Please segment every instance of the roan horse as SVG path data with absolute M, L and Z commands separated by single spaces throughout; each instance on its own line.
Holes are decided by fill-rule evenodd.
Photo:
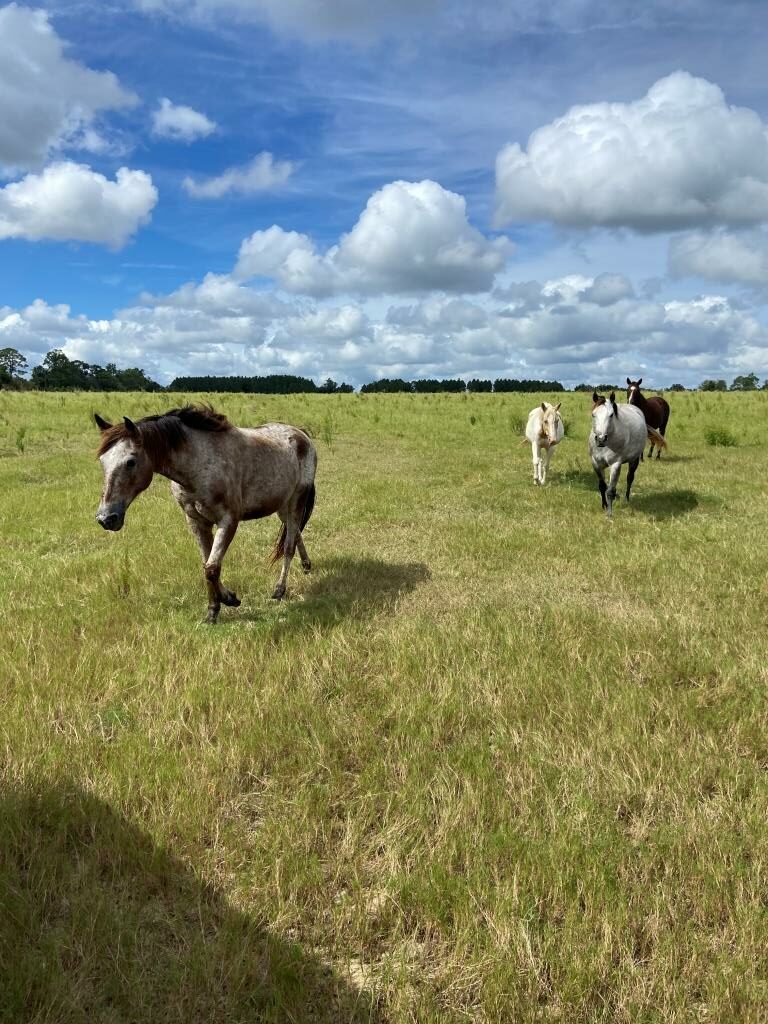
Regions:
M 238 607 L 240 600 L 220 583 L 221 563 L 241 520 L 262 518 L 276 512 L 283 524 L 273 552 L 273 563 L 283 557 L 282 569 L 272 597 L 279 600 L 284 596 L 291 560 L 297 548 L 306 573 L 312 568 L 301 534 L 313 510 L 315 495 L 316 450 L 306 432 L 296 427 L 273 422 L 257 428 L 237 428 L 225 416 L 206 406 L 189 405 L 158 415 L 112 425 L 95 413 L 95 420 L 102 433 L 98 452 L 104 473 L 104 488 L 96 519 L 105 530 L 120 531 L 129 505 L 150 483 L 155 472 L 170 479 L 172 493 L 183 510 L 201 550 L 208 593 L 207 623 L 216 623 L 221 604 Z
M 648 426 L 640 409 L 631 405 L 616 405 L 615 392 L 611 392 L 608 400 L 593 391 L 592 427 L 588 442 L 592 465 L 597 475 L 602 504 L 608 517 L 612 518 L 612 506 L 615 499 L 622 463 L 629 465 L 625 500 L 629 501 L 632 484 L 644 447 L 646 436 L 654 436 L 657 444 L 664 446 L 664 439 L 655 429 Z M 604 471 L 606 467 L 610 468 L 609 484 L 605 484 Z
M 640 388 L 642 378 L 636 381 L 631 380 L 627 376 L 627 399 L 629 404 L 638 407 L 643 413 L 649 427 L 654 428 L 664 437 L 670 414 L 670 407 L 668 403 L 663 397 L 657 396 L 647 398 L 641 393 Z M 648 435 L 650 443 L 648 454 L 649 459 L 653 457 L 654 446 L 658 446 L 657 459 L 661 457 L 661 447 L 649 431 Z
M 564 435 L 564 426 L 559 413 L 560 403 L 555 406 L 543 402 L 530 412 L 525 429 L 526 439 L 532 446 L 533 476 L 534 485 L 539 484 L 544 485 L 550 461 L 552 448 L 560 442 Z M 544 454 L 542 459 L 542 449 Z

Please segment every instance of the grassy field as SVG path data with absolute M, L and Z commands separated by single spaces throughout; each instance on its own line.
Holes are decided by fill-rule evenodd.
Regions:
M 215 402 L 239 425 L 281 419 L 310 427 L 319 448 L 317 508 L 304 536 L 316 569 L 306 578 L 295 563 L 285 603 L 269 600 L 276 573 L 266 564 L 278 520 L 243 524 L 224 563 L 223 581 L 244 599 L 213 627 L 203 626 L 206 598 L 196 547 L 162 477 L 130 509 L 122 533 L 108 536 L 94 522 L 102 482 L 90 412 L 135 418 L 179 403 L 179 396 L 0 394 L 0 678 L 0 1022 L 48 1022 L 359 1022 L 438 1024 L 458 1022 L 762 1022 L 768 1013 L 768 743 L 766 685 L 768 670 L 768 395 L 672 394 L 668 455 L 638 468 L 632 505 L 619 501 L 612 524 L 604 517 L 587 454 L 589 396 L 563 395 L 567 437 L 554 455 L 546 488 L 533 488 L 530 450 L 519 443 L 535 395 L 216 397 Z

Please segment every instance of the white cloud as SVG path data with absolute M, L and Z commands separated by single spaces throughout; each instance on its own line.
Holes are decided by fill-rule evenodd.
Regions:
M 740 283 L 759 287 L 768 285 L 768 233 L 759 231 L 736 233 L 721 230 L 713 233 L 696 232 L 673 238 L 670 242 L 669 255 L 669 270 L 674 277 L 697 276 L 714 281 Z
M 183 181 L 183 187 L 190 196 L 197 198 L 219 199 L 229 193 L 249 194 L 274 188 L 285 183 L 296 169 L 296 164 L 289 161 L 275 161 L 271 153 L 264 151 L 243 167 L 234 167 L 227 170 L 220 175 L 199 183 L 187 176 Z
M 573 107 L 561 118 L 534 131 L 524 152 L 516 142 L 502 149 L 496 161 L 497 223 L 544 220 L 577 227 L 624 226 L 640 231 L 660 231 L 720 224 L 749 225 L 768 219 L 768 128 L 755 111 L 727 105 L 719 86 L 680 70 L 656 82 L 645 97 L 632 103 L 601 103 Z
M 41 166 L 52 150 L 66 146 L 96 150 L 108 144 L 92 126 L 98 112 L 132 106 L 137 102 L 136 97 L 122 88 L 113 73 L 93 71 L 65 57 L 65 44 L 56 34 L 43 10 L 34 11 L 13 3 L 0 9 L 0 168 L 11 174 Z
M 121 248 L 138 228 L 149 220 L 150 214 L 157 201 L 157 192 L 149 175 L 143 171 L 120 168 L 113 182 L 83 165 L 67 162 L 50 164 L 41 174 L 31 174 L 0 189 L 0 240 L 8 238 L 22 238 L 33 241 L 44 239 L 81 241 L 105 244 L 113 248 Z
M 188 142 L 208 136 L 216 130 L 216 123 L 210 119 L 204 114 L 184 105 L 177 105 L 164 97 L 152 115 L 153 131 L 155 135 L 179 141 Z
M 468 223 L 464 198 L 432 181 L 415 182 L 395 181 L 372 195 L 353 229 L 321 257 L 308 237 L 276 227 L 255 233 L 243 242 L 235 272 L 237 277 L 272 276 L 284 290 L 318 296 L 344 292 L 363 294 L 417 293 L 434 289 L 469 292 L 488 289 L 513 248 L 507 239 L 489 240 Z

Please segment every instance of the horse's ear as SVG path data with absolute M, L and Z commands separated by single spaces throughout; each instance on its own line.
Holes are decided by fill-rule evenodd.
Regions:
M 98 413 L 94 413 L 93 416 L 96 424 L 102 432 L 106 431 L 111 427 L 110 423 L 102 418 Z
M 557 404 L 555 407 L 555 412 L 558 412 L 561 406 L 561 403 L 557 403 Z
M 642 383 L 642 376 L 638 381 L 638 388 Z
M 627 377 L 626 380 L 627 386 L 630 387 L 631 385 L 631 381 L 629 377 Z
M 609 401 L 612 402 L 610 403 L 615 405 L 615 393 L 616 392 L 612 391 L 609 396 Z
M 124 417 L 124 424 L 128 434 L 134 437 L 138 436 L 138 429 L 135 423 L 127 417 Z
M 543 402 L 541 404 L 541 409 L 544 413 L 545 412 L 547 411 L 546 404 L 547 403 Z
M 597 403 L 599 400 L 599 396 L 596 391 L 593 391 L 592 399 L 593 403 Z

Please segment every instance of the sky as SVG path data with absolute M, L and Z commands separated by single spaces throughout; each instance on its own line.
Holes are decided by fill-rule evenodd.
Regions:
M 51 0 L 44 7 L 0 2 L 0 347 L 18 348 L 34 366 L 54 347 L 90 363 L 138 366 L 164 385 L 177 376 L 288 373 L 358 385 L 384 377 L 538 378 L 573 385 L 642 378 L 650 387 L 695 386 L 705 379 L 768 371 L 768 11 L 761 0 L 388 0 Z

